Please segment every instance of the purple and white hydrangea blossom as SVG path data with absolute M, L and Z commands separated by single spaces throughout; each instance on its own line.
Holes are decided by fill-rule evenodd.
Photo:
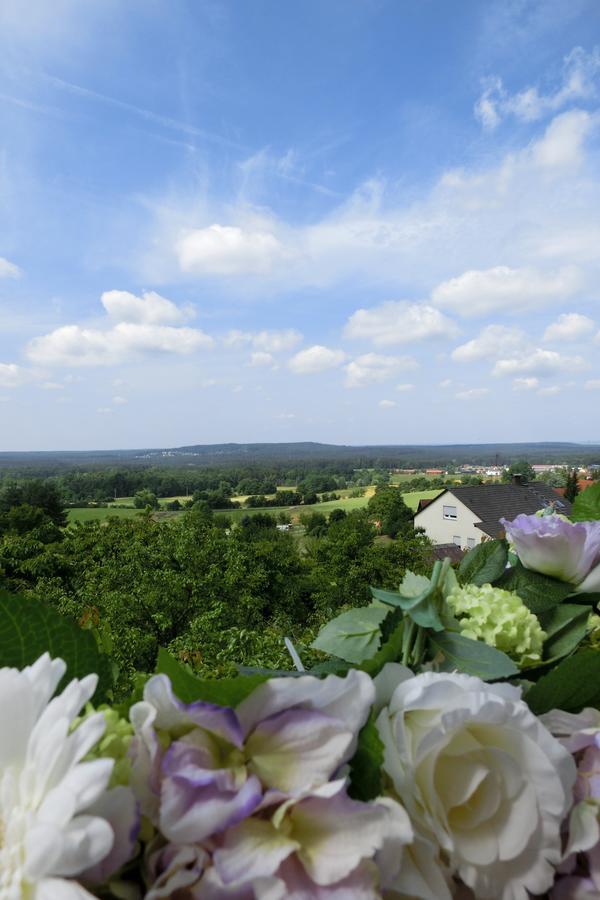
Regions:
M 147 683 L 143 701 L 130 710 L 136 734 L 131 746 L 134 782 L 142 788 L 143 808 L 164 839 L 146 860 L 150 897 L 159 899 L 175 884 L 188 900 L 252 900 L 255 896 L 271 900 L 319 898 L 330 900 L 371 900 L 377 896 L 380 873 L 372 858 L 386 845 L 389 871 L 413 836 L 406 812 L 393 800 L 369 803 L 354 801 L 347 794 L 345 778 L 338 775 L 355 751 L 359 730 L 367 719 L 374 697 L 374 684 L 366 674 L 352 669 L 343 679 L 333 675 L 321 680 L 309 677 L 271 679 L 259 687 L 233 711 L 203 703 L 183 704 L 174 697 L 168 677 L 156 676 Z
M 571 714 L 556 709 L 540 717 L 542 722 L 574 757 L 577 767 L 577 777 L 574 789 L 574 805 L 569 818 L 566 847 L 563 861 L 559 869 L 562 874 L 555 883 L 551 896 L 555 900 L 580 900 L 600 896 L 600 711 L 588 707 L 579 714 Z M 582 859 L 586 859 L 584 870 L 580 864 Z
M 600 591 L 600 521 L 581 522 L 573 523 L 557 515 L 543 517 L 521 514 L 512 521 L 501 519 L 508 538 L 513 544 L 519 559 L 525 568 L 574 584 L 576 593 Z

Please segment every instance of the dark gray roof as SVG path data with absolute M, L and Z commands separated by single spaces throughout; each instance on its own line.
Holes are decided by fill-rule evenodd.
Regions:
M 535 481 L 525 484 L 493 484 L 470 486 L 461 486 L 448 489 L 434 499 L 438 501 L 448 493 L 453 494 L 482 521 L 476 525 L 483 532 L 494 538 L 498 537 L 502 530 L 499 520 L 503 518 L 511 520 L 520 514 L 532 514 L 551 503 L 555 504 L 558 512 L 568 515 L 571 511 L 571 503 L 544 483 Z

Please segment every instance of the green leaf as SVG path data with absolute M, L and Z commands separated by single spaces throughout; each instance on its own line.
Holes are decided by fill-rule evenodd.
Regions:
M 386 663 L 396 661 L 400 658 L 402 650 L 402 639 L 404 628 L 404 622 L 400 621 L 389 637 L 382 645 L 378 652 L 370 659 L 365 661 L 357 667 L 366 672 L 373 678 L 379 673 Z
M 350 782 L 348 793 L 353 799 L 367 802 L 376 798 L 381 795 L 383 787 L 382 780 L 382 771 L 384 747 L 375 724 L 375 715 L 372 710 L 368 720 L 359 733 L 357 749 L 350 763 Z
M 429 640 L 434 654 L 440 651 L 452 666 L 462 672 L 477 676 L 486 681 L 510 677 L 518 673 L 519 669 L 507 655 L 481 641 L 473 640 L 460 634 L 446 632 L 439 634 L 429 634 Z
M 353 609 L 343 613 L 325 625 L 311 645 L 313 649 L 320 650 L 350 662 L 359 663 L 374 656 L 378 649 L 381 637 L 380 625 L 389 613 L 389 609 L 378 607 L 366 607 Z
M 583 639 L 587 630 L 587 622 L 590 614 L 589 607 L 572 604 L 563 604 L 539 618 L 547 637 L 544 646 L 544 655 L 545 661 L 554 661 L 563 657 L 572 652 Z
M 578 713 L 585 707 L 600 708 L 600 653 L 590 649 L 583 649 L 562 661 L 546 675 L 540 678 L 526 694 L 524 698 L 534 714 L 539 715 L 556 708 L 569 712 Z
M 20 669 L 31 664 L 47 651 L 54 658 L 62 658 L 67 665 L 67 671 L 58 690 L 71 679 L 83 677 L 91 673 L 98 674 L 98 685 L 93 699 L 95 703 L 105 702 L 112 686 L 111 660 L 101 652 L 91 631 L 83 629 L 73 620 L 62 616 L 51 607 L 32 599 L 0 591 L 0 667 L 14 667 Z
M 488 583 L 492 583 L 502 575 L 506 566 L 508 554 L 508 546 L 505 540 L 493 540 L 480 543 L 463 557 L 458 570 L 458 577 L 462 584 L 471 583 L 479 586 Z
M 372 596 L 377 600 L 389 605 L 400 608 L 419 625 L 437 631 L 442 631 L 444 627 L 439 617 L 434 600 L 435 590 L 429 582 L 427 588 L 421 595 L 406 597 L 399 593 L 374 588 L 370 588 Z
M 502 577 L 497 580 L 496 586 L 503 589 L 516 592 L 531 612 L 538 616 L 560 605 L 573 591 L 573 585 L 558 580 L 527 569 L 519 562 L 516 566 L 506 569 Z
M 411 597 L 422 596 L 430 588 L 431 584 L 430 580 L 425 576 L 416 574 L 407 569 L 399 588 L 399 593 L 405 597 Z
M 574 501 L 570 518 L 574 522 L 594 520 L 600 519 L 600 482 L 590 486 L 577 495 Z
M 234 707 L 249 695 L 254 689 L 267 680 L 267 676 L 260 674 L 217 680 L 206 680 L 197 678 L 189 669 L 178 662 L 165 649 L 159 648 L 156 672 L 169 676 L 175 694 L 183 703 L 190 703 L 199 700 L 223 706 Z

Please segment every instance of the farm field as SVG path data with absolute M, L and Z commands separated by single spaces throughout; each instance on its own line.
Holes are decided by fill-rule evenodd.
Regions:
M 289 514 L 292 519 L 297 519 L 303 513 L 318 512 L 328 515 L 333 509 L 340 508 L 348 512 L 366 507 L 369 499 L 374 493 L 374 487 L 367 487 L 363 497 L 342 496 L 352 492 L 348 490 L 338 492 L 342 495 L 339 500 L 316 503 L 308 506 L 247 508 L 228 510 L 216 510 L 215 514 L 225 515 L 235 522 L 247 515 L 266 513 L 276 516 L 281 512 Z M 132 504 L 134 498 L 119 498 L 116 502 L 107 507 L 95 508 L 68 509 L 69 522 L 82 522 L 100 520 L 113 516 L 128 518 L 141 514 L 141 510 L 129 508 L 127 504 Z M 436 497 L 440 492 L 439 489 L 403 493 L 404 501 L 412 510 L 416 510 L 420 499 Z M 161 498 L 160 502 L 161 508 L 176 498 Z M 181 514 L 177 512 L 169 512 L 169 518 Z M 180 502 L 186 497 L 179 497 Z
M 117 506 L 97 508 L 73 508 L 68 510 L 68 518 L 69 524 L 76 522 L 84 522 L 101 520 L 112 516 L 120 518 L 130 518 L 139 515 L 141 511 L 136 509 L 120 508 Z

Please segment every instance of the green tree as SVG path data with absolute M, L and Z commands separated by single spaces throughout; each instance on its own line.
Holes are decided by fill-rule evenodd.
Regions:
M 521 475 L 525 480 L 527 482 L 535 480 L 536 475 L 530 463 L 524 459 L 514 461 L 507 467 L 503 469 L 502 476 L 502 481 L 508 483 L 512 481 L 513 475 Z
M 567 476 L 565 486 L 565 498 L 571 502 L 573 502 L 580 491 L 578 481 L 578 473 L 576 469 L 573 469 Z
M 385 486 L 377 489 L 375 493 L 369 500 L 367 507 L 368 513 L 371 520 L 376 520 L 380 523 L 379 527 L 382 533 L 394 537 L 401 531 L 412 527 L 412 511 L 407 506 L 399 489 Z

